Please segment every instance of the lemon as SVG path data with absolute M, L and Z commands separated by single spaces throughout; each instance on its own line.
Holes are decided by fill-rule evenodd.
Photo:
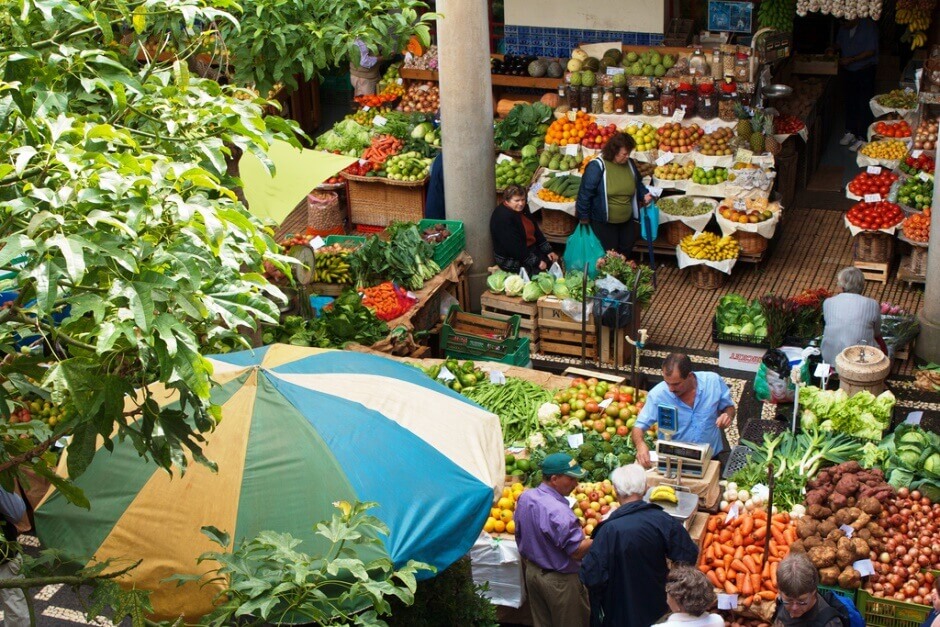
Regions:
M 498 509 L 505 510 L 511 508 L 513 505 L 513 501 L 511 497 L 511 491 L 507 489 L 507 495 L 500 499 L 497 503 Z
M 497 533 L 503 533 L 506 529 L 505 523 L 501 520 L 494 520 L 494 531 Z
M 507 523 L 513 520 L 513 511 L 510 509 L 503 509 L 501 513 L 500 520 L 505 523 Z
M 500 515 L 501 509 L 499 508 L 491 508 L 490 512 L 490 516 L 494 518 L 498 518 Z
M 492 517 L 488 517 L 485 523 L 484 527 L 484 531 L 488 533 L 492 533 L 494 531 L 497 520 Z
M 509 521 L 506 525 L 505 531 L 510 534 L 514 534 L 515 530 L 515 526 L 514 521 Z

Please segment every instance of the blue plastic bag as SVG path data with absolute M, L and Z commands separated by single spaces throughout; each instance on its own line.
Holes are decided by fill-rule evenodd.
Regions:
M 655 202 L 652 202 L 646 206 L 640 208 L 640 217 L 641 237 L 650 243 L 658 237 L 659 215 L 659 209 Z
M 567 271 L 572 272 L 583 272 L 586 264 L 588 268 L 588 275 L 591 279 L 597 275 L 596 262 L 605 254 L 603 246 L 589 225 L 579 224 L 575 231 L 569 237 L 567 241 L 564 256 L 564 260 Z

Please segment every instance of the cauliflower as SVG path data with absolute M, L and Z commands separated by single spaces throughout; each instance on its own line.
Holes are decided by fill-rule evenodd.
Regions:
M 530 435 L 527 439 L 527 447 L 530 449 L 542 448 L 546 446 L 546 442 L 543 434 L 537 432 Z
M 583 426 L 580 420 L 576 419 L 572 419 L 567 422 L 566 425 L 569 433 L 579 433 L 583 432 Z
M 538 410 L 538 420 L 541 425 L 548 426 L 556 424 L 560 418 L 561 414 L 561 410 L 558 405 L 551 403 L 543 403 Z

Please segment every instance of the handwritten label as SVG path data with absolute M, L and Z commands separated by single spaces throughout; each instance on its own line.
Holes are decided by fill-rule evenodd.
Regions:
M 625 68 L 619 67 L 611 67 L 606 67 L 606 74 L 610 76 L 621 74 L 625 74 Z
M 862 559 L 864 560 L 859 560 L 853 563 L 852 566 L 862 577 L 873 575 L 875 572 L 872 561 L 869 559 Z
M 914 150 L 911 152 L 911 156 L 916 159 L 920 157 L 923 153 L 923 151 L 921 150 Z
M 686 115 L 686 111 L 685 107 L 680 107 L 675 110 L 672 115 L 672 122 L 677 123 L 682 121 Z
M 704 127 L 704 131 L 709 134 L 717 131 L 720 127 L 719 123 L 713 122 L 708 122 Z
M 662 188 L 650 185 L 647 188 L 648 192 L 653 196 L 657 198 L 661 196 L 663 192 Z
M 923 416 L 923 411 L 915 411 L 908 414 L 907 418 L 905 419 L 904 424 L 907 424 L 916 426 L 920 426 Z
M 445 366 L 442 367 L 438 374 L 437 378 L 446 382 L 456 379 L 455 375 Z
M 614 398 L 607 398 L 599 403 L 598 406 L 603 409 L 606 409 L 612 403 L 613 399 Z
M 868 166 L 866 170 L 868 174 L 874 175 L 878 175 L 881 173 L 881 169 L 883 169 L 879 166 Z
M 577 448 L 581 446 L 584 441 L 584 437 L 582 433 L 575 433 L 567 436 L 567 441 L 570 448 Z
M 822 362 L 817 365 L 814 372 L 814 377 L 822 379 L 823 378 L 827 378 L 829 375 L 831 366 L 829 364 Z
M 489 371 L 489 376 L 490 382 L 496 385 L 503 385 L 506 383 L 506 379 L 505 375 L 502 371 L 496 370 Z
M 310 247 L 315 251 L 322 247 L 326 245 L 325 240 L 321 236 L 317 236 L 309 242 Z
M 579 145 L 575 143 L 576 144 L 569 144 L 565 146 L 564 154 L 570 156 L 577 156 L 579 149 Z
M 838 528 L 844 532 L 847 538 L 851 538 L 853 535 L 855 531 L 851 526 L 843 524 Z
M 367 112 L 372 108 L 369 106 L 364 106 L 362 109 L 362 111 Z
M 869 203 L 875 203 L 879 202 L 883 199 L 880 194 L 864 194 L 864 202 Z
M 497 156 L 496 163 L 500 163 L 508 161 L 512 161 L 512 157 L 509 156 L 503 153 L 502 153 Z
M 658 166 L 662 166 L 667 164 L 671 162 L 674 158 L 674 153 L 670 152 L 664 152 L 656 159 L 655 164 Z
M 738 608 L 738 594 L 732 594 L 718 593 L 717 596 L 718 609 L 731 610 Z
M 739 148 L 736 154 L 735 160 L 739 162 L 746 163 L 750 163 L 752 158 L 754 155 L 753 151 L 743 148 Z
M 922 179 L 921 180 L 926 182 L 931 180 L 931 176 L 926 172 L 923 172 L 923 171 L 918 174 L 918 178 Z
M 733 207 L 735 210 L 746 211 L 747 207 L 746 202 L 742 199 L 735 199 L 733 202 Z
M 725 520 L 725 524 L 727 524 L 735 519 L 739 516 L 739 510 L 741 505 L 739 501 L 735 501 L 730 507 Z
M 386 124 L 387 120 L 386 118 L 380 115 L 376 115 L 373 119 L 373 121 L 372 122 L 374 126 L 383 126 Z

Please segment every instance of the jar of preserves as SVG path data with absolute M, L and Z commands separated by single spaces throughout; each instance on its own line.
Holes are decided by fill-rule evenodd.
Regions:
M 735 106 L 738 102 L 738 96 L 735 82 L 728 81 L 722 85 L 722 89 L 719 100 L 718 109 L 718 115 L 721 120 L 728 121 L 734 121 L 737 117 L 735 111 Z
M 712 52 L 711 73 L 712 78 L 716 80 L 721 80 L 723 76 L 723 69 L 722 54 L 719 47 L 715 47 Z
M 660 115 L 661 111 L 660 98 L 659 92 L 654 85 L 650 85 L 645 91 L 642 100 L 642 115 L 655 116 Z
M 580 106 L 580 87 L 569 84 L 565 87 L 568 106 L 570 111 L 577 111 Z
M 629 115 L 638 115 L 642 110 L 642 100 L 638 88 L 632 86 L 628 88 L 628 94 L 626 100 L 626 113 Z
M 679 83 L 676 99 L 676 108 L 685 109 L 685 117 L 692 116 L 696 110 L 697 98 L 696 93 L 693 87 L 690 83 Z
M 590 112 L 593 114 L 599 114 L 603 112 L 603 94 L 602 87 L 596 85 L 591 91 L 591 103 Z
M 591 113 L 591 104 L 593 91 L 591 87 L 581 86 L 580 89 L 580 96 L 579 109 L 584 112 Z
M 564 82 L 560 82 L 558 86 L 558 95 L 559 99 L 564 100 L 566 99 L 566 93 L 568 85 Z
M 614 104 L 615 100 L 614 91 L 612 87 L 606 87 L 603 92 L 602 103 L 602 111 L 606 114 L 612 114 L 615 110 Z
M 734 80 L 741 83 L 750 82 L 750 61 L 748 56 L 744 53 L 738 53 L 735 61 L 734 70 Z
M 689 74 L 695 76 L 708 76 L 710 72 L 710 69 L 706 58 L 700 46 L 696 46 L 689 58 Z
M 621 86 L 614 89 L 613 105 L 615 114 L 623 114 L 627 112 L 627 100 L 625 96 L 624 90 Z
M 696 107 L 697 115 L 705 120 L 710 120 L 715 118 L 718 114 L 718 94 L 715 93 L 714 84 L 706 83 L 701 83 L 698 88 L 698 93 L 696 101 Z
M 676 93 L 671 85 L 667 84 L 663 90 L 660 97 L 660 114 L 663 116 L 671 116 L 676 108 Z

